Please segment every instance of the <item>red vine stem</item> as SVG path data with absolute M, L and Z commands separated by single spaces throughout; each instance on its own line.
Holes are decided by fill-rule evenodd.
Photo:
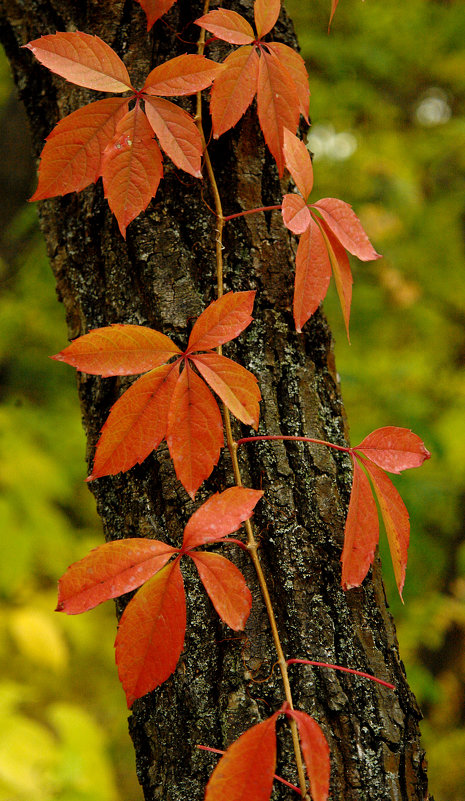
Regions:
M 258 547 L 250 520 L 243 522 L 247 535 L 247 546 L 254 566 L 267 613 L 281 673 L 286 700 L 290 708 L 294 708 L 286 661 L 281 643 L 274 612 L 266 581 L 257 552 Z M 216 238 L 216 258 L 217 292 L 218 298 L 222 297 L 224 293 L 223 276 L 222 237 L 225 219 L 218 187 L 206 145 L 202 121 L 202 115 L 201 92 L 197 96 L 197 104 L 196 121 L 202 140 L 206 168 L 214 200 L 217 219 Z M 223 403 L 223 415 L 228 449 L 231 457 L 235 482 L 238 487 L 242 487 L 242 480 L 237 455 L 237 446 L 233 436 L 229 411 Z M 304 799 L 309 799 L 307 792 L 304 768 L 296 721 L 292 717 L 289 721 L 301 794 Z M 202 29 L 198 42 L 198 55 L 203 55 L 205 44 L 205 33 Z M 204 7 L 204 15 L 209 11 L 209 0 L 205 0 Z M 217 350 L 221 354 L 221 345 Z
M 295 664 L 301 664 L 328 668 L 357 675 L 368 679 L 393 690 L 395 689 L 395 685 L 362 671 L 337 665 L 311 660 L 295 658 L 286 660 L 288 665 Z
M 309 437 L 301 436 L 273 435 L 263 435 L 261 436 L 257 436 L 242 438 L 236 441 L 236 446 L 238 447 L 242 444 L 250 442 L 263 441 L 276 441 L 280 440 L 308 442 L 316 444 L 320 444 L 334 449 L 352 454 L 354 449 L 349 447 L 340 446 L 326 441 Z
M 223 221 L 226 222 L 233 219 L 250 214 L 268 211 L 276 210 L 280 210 L 283 206 L 281 204 L 277 205 L 256 208 L 229 215 L 223 217 Z

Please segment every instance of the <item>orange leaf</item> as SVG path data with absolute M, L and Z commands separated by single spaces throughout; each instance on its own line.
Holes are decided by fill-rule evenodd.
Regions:
M 57 611 L 63 611 L 69 614 L 77 614 L 88 610 L 109 599 L 114 598 L 137 588 L 165 565 L 177 549 L 159 541 L 139 538 L 129 538 L 122 540 L 106 543 L 92 550 L 86 557 L 70 566 L 58 582 L 59 589 Z
M 166 100 L 146 96 L 145 101 L 145 109 L 148 120 L 159 141 L 161 146 L 177 167 L 189 173 L 198 178 L 202 177 L 201 169 L 202 143 L 199 131 L 191 116 L 181 108 Z
M 117 219 L 121 233 L 125 239 L 127 225 L 145 209 L 156 192 L 163 173 L 161 152 L 153 137 L 153 132 L 145 115 L 138 104 L 136 107 L 127 113 L 118 123 L 114 137 L 105 149 L 102 161 L 102 175 L 105 194 L 111 210 Z
M 118 674 L 126 694 L 128 707 L 138 698 L 153 690 L 165 681 L 174 671 L 183 648 L 186 623 L 186 612 L 184 588 L 178 558 L 166 566 L 144 584 L 127 606 L 121 618 L 115 643 Z
M 195 54 L 183 54 L 161 64 L 153 69 L 146 78 L 142 91 L 148 95 L 169 96 L 176 96 L 193 94 L 210 86 L 215 77 L 223 70 L 223 66 L 203 56 Z
M 38 60 L 51 71 L 63 77 L 74 84 L 99 91 L 118 93 L 132 89 L 130 80 L 126 67 L 114 50 L 102 40 L 96 36 L 77 31 L 75 32 L 62 32 L 44 36 L 29 43 L 23 47 L 30 49 Z
M 151 452 L 157 448 L 166 435 L 168 413 L 178 377 L 178 365 L 169 364 L 157 368 L 140 377 L 118 400 L 113 406 L 103 427 L 96 450 L 92 474 L 86 480 L 91 481 L 101 476 L 112 475 L 129 470 L 133 466 L 144 461 Z
M 303 197 L 306 202 L 312 190 L 313 186 L 313 169 L 310 154 L 305 144 L 290 131 L 285 128 L 283 151 L 286 168 L 288 169 L 296 185 Z
M 176 0 L 137 0 L 137 1 L 145 12 L 147 19 L 147 32 L 151 29 L 154 23 L 166 13 L 172 6 Z
M 264 492 L 241 487 L 232 487 L 220 493 L 216 493 L 207 500 L 190 518 L 184 530 L 183 550 L 193 548 L 211 542 L 218 541 L 237 530 L 244 521 L 250 518 L 255 506 L 262 496 Z
M 429 459 L 431 455 L 424 445 L 421 439 L 409 429 L 387 426 L 375 430 L 366 437 L 354 450 L 359 451 L 373 462 L 383 469 L 393 473 L 399 473 L 403 470 L 421 466 L 424 461 Z
M 305 712 L 290 709 L 286 711 L 287 716 L 291 717 L 296 721 L 297 725 L 311 791 L 312 801 L 327 801 L 329 792 L 330 768 L 329 746 L 323 733 L 317 722 Z
M 299 99 L 299 107 L 300 113 L 309 125 L 309 109 L 310 93 L 308 81 L 308 75 L 303 58 L 296 51 L 284 44 L 276 42 L 266 42 L 266 47 L 271 50 L 281 63 L 289 72 L 294 82 Z
M 219 554 L 193 552 L 189 554 L 195 563 L 202 582 L 218 614 L 227 625 L 234 630 L 243 630 L 250 613 L 252 602 L 252 597 L 242 574 L 234 564 Z
M 237 337 L 252 321 L 251 311 L 252 312 L 255 295 L 255 291 L 246 291 L 242 292 L 229 292 L 210 304 L 199 317 L 193 327 L 189 339 L 186 354 L 215 348 Z
M 194 23 L 204 28 L 218 38 L 233 44 L 241 45 L 250 44 L 255 40 L 255 35 L 251 26 L 244 17 L 234 11 L 223 9 L 217 9 L 197 19 Z
M 47 138 L 41 156 L 38 187 L 30 200 L 34 201 L 81 190 L 99 178 L 103 151 L 108 141 L 113 137 L 116 125 L 127 111 L 127 98 L 108 98 L 90 104 L 72 113 L 59 122 Z
M 296 256 L 296 270 L 294 296 L 294 318 L 297 331 L 301 332 L 303 326 L 316 310 L 326 294 L 331 276 L 331 268 L 328 253 L 321 232 L 312 218 L 309 228 L 301 235 Z
M 328 25 L 328 32 L 329 32 L 335 12 L 338 5 L 339 0 L 332 0 L 331 4 L 331 8 L 330 17 Z
M 276 759 L 276 735 L 275 731 L 276 719 L 279 713 L 276 713 L 268 719 L 252 727 L 242 735 L 230 746 L 214 770 L 206 788 L 205 801 L 268 801 L 272 788 Z
M 259 63 L 259 72 L 257 96 L 257 102 L 259 121 L 266 143 L 276 162 L 280 178 L 284 170 L 283 144 L 284 138 L 283 128 L 288 128 L 293 134 L 297 127 L 300 113 L 299 108 L 299 101 L 294 82 L 285 67 L 283 70 L 281 63 L 273 52 L 262 51 Z
M 246 369 L 237 363 L 216 353 L 206 353 L 192 358 L 191 360 L 195 365 L 202 376 L 209 385 L 218 395 L 235 417 L 247 425 L 253 426 L 254 430 L 258 429 L 259 411 L 259 403 L 261 396 L 256 377 Z
M 281 5 L 280 0 L 255 0 L 254 7 L 254 19 L 258 38 L 261 38 L 271 31 L 275 24 L 279 16 Z
M 363 463 L 372 481 L 381 511 L 388 539 L 393 567 L 399 594 L 402 600 L 402 592 L 405 580 L 410 532 L 409 514 L 398 492 L 387 475 L 378 467 L 368 460 Z
M 363 261 L 375 260 L 382 257 L 373 248 L 358 218 L 353 211 L 351 206 L 343 201 L 333 198 L 324 198 L 312 205 L 320 214 L 334 235 L 345 249 Z
M 115 324 L 107 327 L 95 329 L 71 342 L 64 350 L 50 358 L 65 362 L 86 373 L 107 376 L 138 374 L 162 365 L 176 354 L 181 354 L 180 350 L 166 335 L 144 326 Z
M 259 63 L 259 57 L 255 47 L 251 46 L 244 46 L 233 52 L 223 61 L 224 69 L 213 84 L 210 107 L 212 119 L 214 137 L 217 138 L 236 124 L 243 115 L 252 102 L 257 90 Z
M 346 329 L 348 341 L 350 342 L 349 329 L 349 325 L 352 295 L 352 288 L 353 280 L 349 260 L 345 250 L 326 224 L 323 220 L 318 219 L 317 223 L 322 231 L 326 244 L 340 302 Z
M 343 553 L 341 558 L 342 564 L 342 587 L 346 590 L 360 585 L 365 577 L 374 558 L 374 554 L 379 538 L 379 525 L 377 508 L 373 497 L 368 479 L 356 458 L 352 460 L 354 465 L 352 487 L 349 507 L 345 530 Z
M 305 201 L 300 195 L 294 194 L 287 194 L 283 196 L 282 207 L 282 214 L 284 223 L 289 230 L 296 234 L 301 234 L 309 228 L 311 221 L 311 216 L 309 208 Z
M 217 403 L 203 380 L 198 377 L 186 363 L 175 388 L 168 416 L 167 442 L 177 477 L 193 499 L 202 482 L 210 475 L 213 468 L 217 463 L 223 443 L 223 422 Z

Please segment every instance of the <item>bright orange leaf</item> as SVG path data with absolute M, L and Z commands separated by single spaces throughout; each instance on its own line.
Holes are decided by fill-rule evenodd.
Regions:
M 229 292 L 210 304 L 194 323 L 188 342 L 186 353 L 190 354 L 194 352 L 209 350 L 224 344 L 239 335 L 252 321 L 252 312 L 255 295 L 255 291 L 246 291 L 244 292 Z
M 254 7 L 254 19 L 258 38 L 260 39 L 272 30 L 278 18 L 281 8 L 281 4 L 280 0 L 255 0 Z
M 191 116 L 181 108 L 172 103 L 161 98 L 146 96 L 145 101 L 145 111 L 149 122 L 162 148 L 176 166 L 198 178 L 202 177 L 201 167 L 202 141 L 199 131 Z
M 264 492 L 242 487 L 232 487 L 220 493 L 216 493 L 212 496 L 192 515 L 187 524 L 184 531 L 183 548 L 188 549 L 194 548 L 209 542 L 218 541 L 237 530 L 243 522 L 250 517 L 257 502 L 262 496 Z
M 177 0 L 136 0 L 145 12 L 147 19 L 147 31 L 149 31 L 157 20 L 161 18 L 174 4 Z
M 193 356 L 191 360 L 205 380 L 230 410 L 235 417 L 245 424 L 258 429 L 260 392 L 257 381 L 254 375 L 237 363 L 213 352 Z
M 326 294 L 331 277 L 331 267 L 329 257 L 322 234 L 316 223 L 312 219 L 309 228 L 301 235 L 296 255 L 296 268 L 293 313 L 297 332 L 301 331 L 304 324 L 316 310 Z
M 305 712 L 288 709 L 286 715 L 294 719 L 297 724 L 302 750 L 310 785 L 312 801 L 327 801 L 329 792 L 330 772 L 330 760 L 329 747 L 325 737 L 318 723 Z
M 215 81 L 211 93 L 210 109 L 214 128 L 214 137 L 218 138 L 237 123 L 251 104 L 255 96 L 257 89 L 259 62 L 259 57 L 255 46 L 244 46 L 229 54 L 223 63 L 225 68 Z
M 364 579 L 373 560 L 375 551 L 379 538 L 379 527 L 377 507 L 373 497 L 368 479 L 356 458 L 353 459 L 353 480 L 349 508 L 345 527 L 344 544 L 341 560 L 342 564 L 342 587 L 347 590 L 360 585 Z
M 418 467 L 431 456 L 419 436 L 408 429 L 391 426 L 387 426 L 374 431 L 365 438 L 354 450 L 360 452 L 384 470 L 394 473 L 399 473 L 403 470 Z
M 243 630 L 250 613 L 252 602 L 252 596 L 242 574 L 234 564 L 217 553 L 193 552 L 190 555 L 196 566 L 203 584 L 218 614 L 227 625 L 234 630 Z

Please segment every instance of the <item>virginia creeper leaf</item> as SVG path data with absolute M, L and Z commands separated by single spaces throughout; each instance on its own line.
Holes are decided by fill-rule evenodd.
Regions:
M 295 85 L 287 70 L 283 69 L 276 55 L 263 49 L 259 62 L 259 73 L 257 95 L 257 107 L 260 125 L 266 142 L 275 160 L 280 178 L 284 170 L 283 144 L 284 138 L 284 128 L 288 128 L 294 134 L 300 117 L 299 102 Z
M 173 356 L 182 352 L 166 335 L 144 326 L 115 324 L 107 327 L 95 329 L 75 340 L 62 351 L 51 358 L 55 360 L 65 362 L 86 373 L 100 375 L 106 377 L 112 376 L 137 374 L 161 365 Z
M 119 677 L 125 691 L 128 707 L 138 698 L 153 690 L 165 681 L 174 671 L 183 648 L 186 623 L 186 611 L 184 587 L 178 558 L 164 567 L 141 587 L 126 608 L 121 618 L 115 643 L 116 655 Z
M 368 479 L 356 458 L 353 458 L 353 479 L 348 514 L 345 528 L 344 545 L 341 559 L 342 563 L 342 587 L 346 590 L 360 585 L 365 577 L 374 558 L 374 554 L 379 538 L 379 525 L 377 508 L 373 497 Z
M 218 38 L 233 44 L 242 45 L 251 44 L 255 38 L 254 32 L 251 26 L 243 16 L 234 11 L 223 9 L 218 9 L 212 11 L 196 20 L 196 24 L 204 28 Z
M 276 736 L 275 729 L 278 712 L 268 719 L 254 726 L 238 738 L 228 749 L 221 759 L 213 772 L 206 789 L 205 801 L 268 801 L 271 793 L 276 760 Z
M 285 713 L 297 722 L 302 751 L 310 784 L 312 801 L 327 801 L 329 792 L 330 772 L 329 746 L 323 733 L 317 722 L 305 712 L 290 709 Z
M 200 355 L 193 356 L 191 360 L 205 380 L 221 399 L 236 418 L 256 429 L 258 428 L 259 412 L 259 403 L 261 396 L 258 386 L 256 377 L 250 372 L 236 362 L 216 353 L 208 353 Z
M 179 378 L 173 395 L 168 417 L 167 443 L 177 476 L 192 499 L 200 485 L 210 474 L 213 468 L 217 464 L 223 442 L 223 422 L 217 403 L 203 380 L 196 375 L 186 362 L 185 367 Z
M 348 339 L 350 343 L 349 329 L 349 325 L 352 295 L 352 288 L 353 280 L 349 260 L 345 250 L 326 224 L 324 220 L 318 220 L 318 224 L 323 233 L 323 237 L 326 238 L 326 243 L 329 257 L 343 314 Z
M 157 448 L 166 435 L 169 409 L 178 378 L 179 370 L 178 364 L 167 364 L 159 367 L 140 377 L 114 404 L 104 425 L 97 445 L 92 473 L 86 481 L 91 481 L 101 476 L 112 475 L 129 470 L 132 466 L 145 460 L 150 453 Z
M 369 434 L 354 450 L 359 451 L 373 462 L 383 469 L 393 473 L 399 473 L 403 470 L 418 467 L 431 456 L 419 436 L 408 429 L 391 426 L 387 426 L 376 430 Z
M 215 493 L 191 516 L 184 530 L 183 549 L 192 548 L 211 542 L 218 541 L 237 530 L 243 522 L 250 517 L 255 506 L 262 496 L 264 492 L 241 487 L 232 487 L 220 493 Z
M 388 539 L 393 567 L 399 594 L 402 600 L 402 592 L 405 580 L 407 562 L 410 531 L 409 514 L 398 492 L 387 475 L 378 467 L 368 460 L 363 462 L 372 482 L 376 493 Z
M 276 42 L 265 42 L 266 46 L 277 57 L 281 64 L 290 74 L 294 82 L 299 100 L 299 108 L 300 112 L 309 125 L 309 109 L 310 93 L 308 81 L 308 75 L 304 60 L 301 55 L 288 46 L 284 44 Z
M 300 195 L 294 194 L 287 194 L 283 196 L 282 207 L 282 214 L 284 223 L 289 230 L 296 234 L 301 234 L 308 229 L 311 221 L 311 215 L 310 210 L 304 199 Z
M 214 137 L 217 138 L 234 126 L 243 115 L 252 102 L 257 90 L 259 63 L 259 57 L 255 47 L 251 46 L 243 46 L 232 52 L 223 62 L 225 69 L 216 79 L 212 87 L 210 108 L 212 119 Z
M 382 257 L 373 248 L 358 218 L 353 211 L 350 205 L 336 198 L 324 198 L 313 204 L 312 208 L 317 209 L 323 219 L 344 248 L 363 261 L 375 260 Z
M 254 19 L 258 38 L 261 38 L 268 33 L 269 33 L 274 26 L 279 16 L 281 5 L 280 0 L 255 0 L 254 7 Z
M 126 67 L 114 50 L 102 40 L 96 36 L 77 31 L 75 32 L 61 32 L 44 36 L 25 45 L 45 67 L 74 84 L 99 91 L 119 93 L 132 89 L 131 83 Z
M 145 111 L 150 124 L 157 137 L 162 148 L 174 163 L 178 167 L 198 178 L 202 177 L 201 167 L 202 147 L 202 140 L 198 129 L 191 116 L 184 110 L 172 103 L 163 99 L 146 96 L 145 101 Z
M 101 160 L 105 146 L 115 133 L 115 126 L 127 111 L 127 100 L 123 98 L 108 98 L 90 104 L 72 113 L 59 122 L 47 138 L 41 156 L 38 187 L 30 199 L 34 201 L 81 190 L 98 179 L 101 169 Z
M 145 12 L 147 19 L 147 32 L 151 29 L 154 23 L 166 13 L 172 6 L 176 0 L 136 0 Z
M 147 206 L 154 196 L 163 173 L 161 152 L 153 137 L 153 131 L 138 104 L 119 121 L 113 138 L 104 151 L 102 162 L 102 176 L 105 194 L 111 210 L 117 219 L 122 236 L 126 238 L 126 228 Z
M 294 296 L 294 318 L 297 332 L 301 332 L 303 325 L 316 310 L 326 294 L 331 276 L 331 268 L 327 249 L 322 235 L 317 225 L 312 218 L 309 228 L 301 235 L 296 256 L 296 270 Z
M 218 614 L 227 625 L 234 630 L 243 630 L 250 613 L 252 602 L 252 597 L 242 574 L 234 564 L 219 554 L 193 552 L 189 554 L 195 563 L 202 582 Z
M 328 25 L 328 32 L 329 32 L 335 12 L 338 5 L 339 0 L 332 0 L 331 3 L 331 8 L 330 17 Z
M 310 154 L 305 144 L 288 129 L 284 129 L 284 137 L 283 152 L 285 164 L 304 200 L 307 201 L 312 190 L 313 186 L 313 169 Z
M 150 72 L 145 81 L 142 91 L 148 95 L 167 96 L 176 96 L 193 94 L 210 86 L 215 77 L 223 71 L 223 65 L 197 54 L 183 54 L 159 65 Z
M 129 538 L 122 540 L 106 543 L 94 549 L 82 559 L 69 567 L 58 583 L 59 589 L 57 611 L 63 611 L 70 615 L 84 612 L 111 598 L 114 598 L 137 588 L 165 565 L 177 550 L 159 541 L 140 538 Z
M 245 291 L 243 292 L 229 292 L 210 304 L 199 317 L 193 327 L 189 339 L 186 354 L 218 347 L 236 337 L 252 322 L 252 312 L 255 295 L 255 291 Z

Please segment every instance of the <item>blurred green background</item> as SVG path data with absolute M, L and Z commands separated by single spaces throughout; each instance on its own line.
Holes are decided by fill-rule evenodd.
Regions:
M 336 337 L 336 356 L 354 444 L 379 425 L 410 427 L 423 438 L 433 457 L 429 463 L 395 480 L 411 514 L 412 538 L 403 607 L 398 600 L 388 554 L 381 544 L 388 598 L 397 621 L 402 659 L 425 716 L 422 728 L 429 759 L 431 789 L 437 801 L 462 801 L 465 797 L 465 301 L 465 2 L 422 0 L 341 0 L 328 37 L 329 0 L 291 0 L 287 7 L 295 21 L 310 76 L 312 127 L 308 143 L 315 155 L 315 197 L 335 196 L 352 203 L 383 260 L 369 264 L 353 263 L 355 280 L 350 347 L 347 343 L 334 287 L 324 304 Z M 33 207 L 23 203 L 34 187 L 27 143 L 17 133 L 25 123 L 13 99 L 8 65 L 0 60 L 0 125 L 2 148 L 0 215 L 0 358 L 1 394 L 0 529 L 0 799 L 11 801 L 139 801 L 142 796 L 136 780 L 123 696 L 113 663 L 114 611 L 111 603 L 73 619 L 54 613 L 57 580 L 66 567 L 102 540 L 92 498 L 83 482 L 85 449 L 73 372 L 47 360 L 67 342 L 63 310 L 57 302 Z

